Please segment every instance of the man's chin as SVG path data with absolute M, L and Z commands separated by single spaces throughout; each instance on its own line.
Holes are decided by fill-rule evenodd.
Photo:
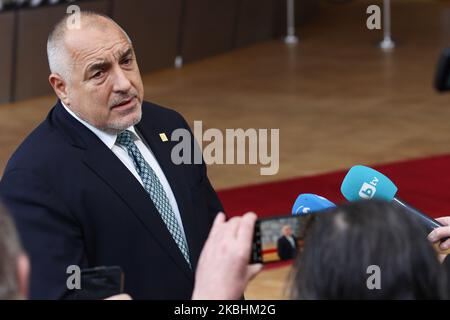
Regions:
M 129 115 L 115 122 L 111 122 L 108 126 L 107 131 L 116 133 L 121 132 L 127 129 L 132 126 L 133 126 L 139 123 L 141 119 L 141 114 L 139 111 L 139 114 Z

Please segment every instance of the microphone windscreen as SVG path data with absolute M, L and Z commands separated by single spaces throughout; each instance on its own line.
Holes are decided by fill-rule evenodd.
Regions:
M 371 168 L 364 166 L 358 165 L 351 168 L 343 180 L 341 187 L 341 192 L 348 201 L 354 201 L 371 199 L 373 198 L 388 201 L 392 201 L 397 193 L 398 189 L 394 183 L 387 177 L 381 173 Z
M 336 207 L 336 205 L 330 201 L 323 197 L 313 194 L 300 194 L 297 198 L 293 206 L 292 211 L 292 215 L 304 215 L 325 210 Z

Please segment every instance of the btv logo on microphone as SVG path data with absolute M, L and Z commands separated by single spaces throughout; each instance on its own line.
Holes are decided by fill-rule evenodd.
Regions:
M 309 207 L 301 206 L 297 209 L 297 212 L 295 213 L 300 214 L 298 213 L 306 214 L 310 212 L 312 210 Z
M 363 199 L 372 199 L 374 196 L 377 190 L 376 187 L 379 181 L 379 179 L 375 177 L 374 178 L 371 182 L 368 183 L 364 182 L 359 192 L 359 197 Z

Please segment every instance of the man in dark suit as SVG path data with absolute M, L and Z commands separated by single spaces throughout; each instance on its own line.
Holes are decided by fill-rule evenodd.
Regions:
M 176 142 L 170 141 L 170 133 L 177 129 L 190 130 L 186 121 L 174 111 L 143 101 L 144 89 L 131 42 L 123 30 L 111 19 L 97 14 L 82 12 L 78 26 L 69 25 L 67 17 L 57 24 L 49 37 L 47 48 L 51 73 L 49 81 L 59 99 L 44 122 L 27 137 L 9 161 L 0 184 L 0 195 L 8 206 L 16 223 L 25 248 L 31 258 L 32 268 L 29 297 L 54 299 L 76 297 L 76 290 L 69 290 L 67 284 L 67 267 L 74 265 L 83 268 L 118 265 L 123 269 L 125 276 L 125 292 L 137 299 L 190 299 L 193 290 L 194 273 L 199 255 L 216 214 L 223 209 L 207 177 L 205 164 L 174 164 L 170 154 Z
M 281 260 L 286 260 L 293 259 L 296 253 L 297 247 L 297 240 L 292 234 L 292 230 L 291 226 L 287 225 L 285 225 L 282 229 L 282 236 L 278 239 L 277 244 L 277 252 Z

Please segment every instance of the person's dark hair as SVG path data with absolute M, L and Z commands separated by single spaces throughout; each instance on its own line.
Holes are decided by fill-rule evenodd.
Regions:
M 15 226 L 6 209 L 0 203 L 0 300 L 18 299 L 19 297 L 18 281 L 17 276 L 17 259 L 22 250 L 16 230 Z
M 418 221 L 406 212 L 387 203 L 375 201 L 365 201 L 341 206 L 329 212 L 317 214 L 306 235 L 304 248 L 297 258 L 291 277 L 290 291 L 292 299 L 448 299 L 447 278 L 434 250 L 427 240 L 427 232 Z M 372 287 L 374 271 L 368 266 L 378 266 L 380 271 L 380 289 Z

